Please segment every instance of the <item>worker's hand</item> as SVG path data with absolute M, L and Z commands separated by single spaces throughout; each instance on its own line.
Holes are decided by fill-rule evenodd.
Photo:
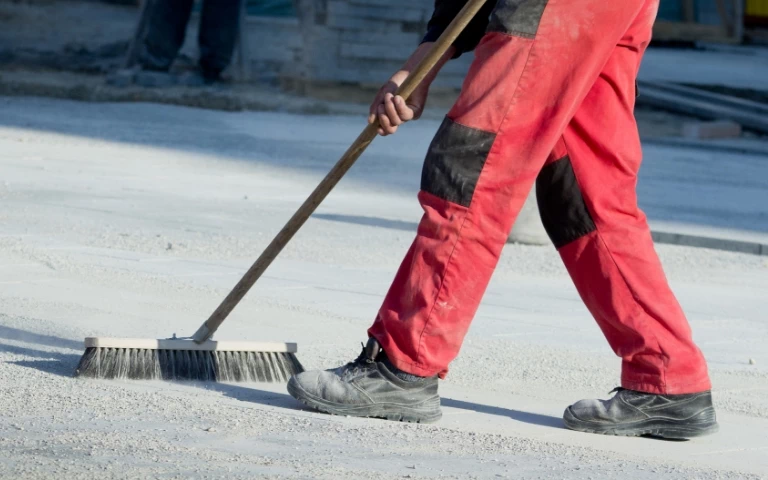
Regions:
M 395 93 L 397 89 L 407 77 L 409 72 L 405 70 L 400 70 L 380 89 L 370 107 L 369 114 L 369 123 L 373 123 L 378 119 L 380 127 L 378 133 L 383 136 L 394 134 L 400 125 L 408 121 L 418 119 L 422 114 L 429 90 L 429 83 L 423 82 L 411 95 L 407 101 Z
M 395 133 L 400 125 L 408 121 L 418 119 L 422 115 L 427 99 L 430 85 L 442 67 L 452 56 L 455 50 L 451 46 L 447 51 L 413 92 L 407 100 L 395 94 L 398 88 L 405 80 L 409 74 L 430 51 L 432 43 L 427 42 L 420 45 L 404 64 L 403 68 L 396 72 L 384 86 L 378 92 L 369 109 L 369 123 L 379 122 L 380 127 L 377 132 L 383 136 Z

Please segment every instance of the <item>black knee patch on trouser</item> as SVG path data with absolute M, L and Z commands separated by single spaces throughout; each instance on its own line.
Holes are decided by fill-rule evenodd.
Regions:
M 446 117 L 434 137 L 427 153 L 422 172 L 421 185 L 421 190 L 443 199 L 466 207 L 470 206 L 479 177 L 496 136 L 492 133 L 458 124 Z
M 548 0 L 498 0 L 489 20 L 488 32 L 498 32 L 510 35 L 532 38 L 536 35 L 542 16 Z
M 543 225 L 555 247 L 559 248 L 595 230 L 596 226 L 588 210 L 581 192 L 569 156 L 564 157 L 545 166 L 538 175 L 536 182 L 537 201 Z

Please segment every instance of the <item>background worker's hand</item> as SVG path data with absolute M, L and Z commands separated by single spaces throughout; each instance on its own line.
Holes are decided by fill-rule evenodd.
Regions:
M 453 55 L 455 49 L 451 47 L 419 85 L 407 100 L 394 94 L 398 87 L 403 83 L 410 73 L 429 52 L 433 44 L 429 42 L 421 44 L 409 58 L 401 69 L 392 76 L 388 82 L 384 84 L 378 92 L 369 109 L 369 123 L 373 123 L 378 119 L 380 126 L 378 133 L 383 136 L 395 133 L 400 125 L 408 121 L 418 119 L 422 115 L 427 99 L 430 85 L 442 67 Z

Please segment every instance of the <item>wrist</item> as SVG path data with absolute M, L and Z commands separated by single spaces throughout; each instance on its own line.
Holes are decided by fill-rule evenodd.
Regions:
M 401 70 L 411 72 L 431 50 L 436 42 L 427 41 L 420 44 L 411 56 L 405 62 Z M 456 51 L 455 47 L 451 45 L 438 61 L 434 70 L 438 70 L 453 57 Z

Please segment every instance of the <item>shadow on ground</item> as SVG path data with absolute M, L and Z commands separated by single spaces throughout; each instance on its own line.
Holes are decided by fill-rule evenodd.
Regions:
M 257 388 L 227 384 L 220 384 L 205 384 L 203 388 L 221 393 L 228 397 L 238 400 L 267 406 L 297 410 L 316 411 L 305 406 L 287 394 L 261 390 Z M 561 418 L 521 411 L 446 398 L 442 398 L 440 403 L 443 407 L 467 410 L 479 413 L 507 417 L 520 422 L 554 428 L 563 428 L 563 422 Z
M 365 125 L 365 111 L 359 117 L 287 115 L 283 113 L 223 112 L 165 105 L 132 103 L 84 103 L 47 99 L 0 97 L 0 127 L 23 130 L 36 130 L 135 145 L 142 145 L 213 156 L 217 159 L 267 165 L 279 169 L 279 176 L 300 172 L 321 176 L 328 172 Z M 765 190 L 768 186 L 768 164 L 762 156 L 655 145 L 647 149 L 638 184 L 640 205 L 652 221 L 671 221 L 687 224 L 767 232 Z M 431 139 L 439 125 L 437 121 L 423 121 L 409 126 L 393 138 L 378 138 L 346 176 L 362 184 L 395 192 L 414 194 L 418 191 L 423 160 Z M 398 228 L 411 227 L 406 224 L 397 224 Z
M 225 112 L 168 105 L 137 103 L 92 103 L 49 99 L 0 97 L 0 106 L 3 110 L 0 126 L 15 129 L 40 131 L 112 142 L 175 150 L 196 154 L 211 155 L 223 160 L 267 165 L 284 170 L 287 176 L 292 171 L 325 175 L 347 149 L 366 124 L 367 108 L 362 108 L 359 117 L 290 115 L 281 113 L 247 112 Z M 379 188 L 416 194 L 418 186 L 422 161 L 431 136 L 437 128 L 437 123 L 425 135 L 415 132 L 405 132 L 398 142 L 380 138 L 366 150 L 365 157 L 345 176 L 360 182 L 373 183 Z M 401 143 L 408 136 L 406 144 Z
M 65 377 L 72 377 L 80 359 L 80 355 L 59 353 L 9 345 L 0 343 L 0 352 L 3 352 L 40 359 L 37 360 L 8 361 L 7 363 L 37 370 L 42 372 Z
M 446 398 L 442 398 L 441 403 L 442 407 L 454 408 L 472 411 L 479 413 L 507 417 L 520 422 L 555 428 L 563 428 L 563 421 L 561 418 L 499 407 L 474 403 Z
M 3 339 L 35 344 L 40 345 L 79 350 L 84 348 L 83 342 L 63 338 L 55 336 L 38 334 L 15 328 L 0 325 L 0 338 Z
M 11 361 L 7 363 L 37 370 L 47 373 L 67 377 L 72 377 L 81 355 L 41 350 L 33 348 L 0 343 L 0 352 L 4 352 L 17 355 L 34 358 L 40 360 L 33 360 Z M 55 336 L 39 334 L 20 329 L 0 325 L 0 339 L 44 346 L 76 350 L 84 350 L 83 343 L 76 341 Z
M 209 390 L 219 392 L 228 397 L 241 401 L 282 408 L 291 409 L 300 409 L 302 406 L 299 402 L 287 394 L 262 390 L 250 386 L 246 387 L 233 384 L 215 383 L 208 383 L 204 384 L 199 384 L 200 387 Z

